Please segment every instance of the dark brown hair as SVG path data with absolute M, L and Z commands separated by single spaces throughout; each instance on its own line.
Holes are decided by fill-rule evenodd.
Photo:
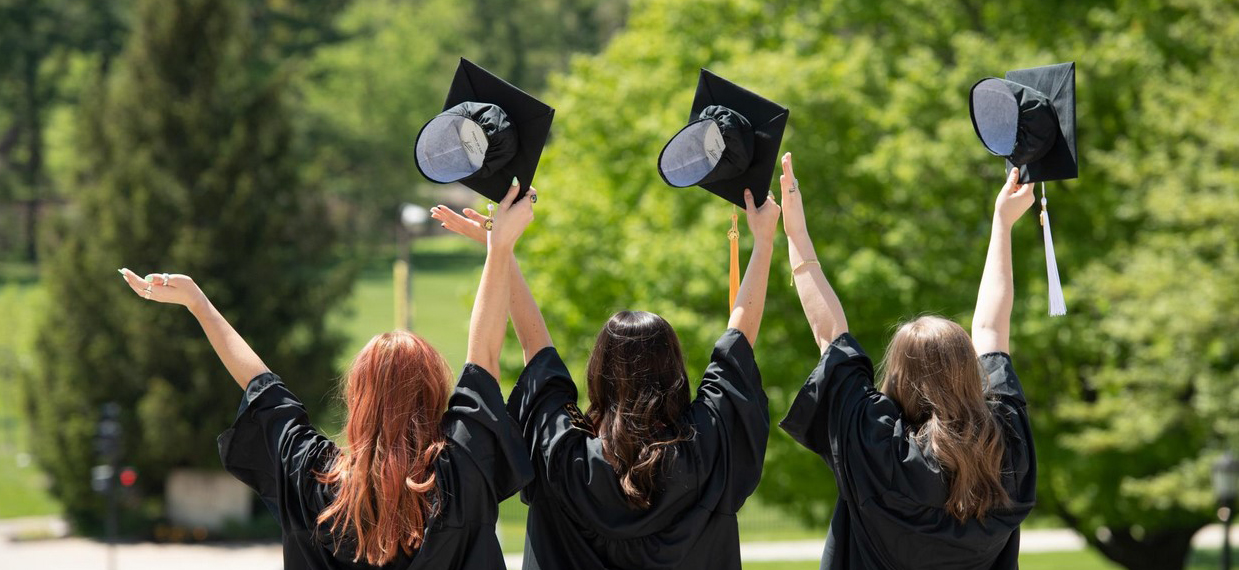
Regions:
M 984 518 L 992 508 L 1004 506 L 1009 503 L 1009 497 L 1002 484 L 1002 463 L 1005 447 L 1002 431 L 988 404 L 985 389 L 987 383 L 971 340 L 965 329 L 952 321 L 938 317 L 925 316 L 902 325 L 890 341 L 883 364 L 883 391 L 900 406 L 918 444 L 937 460 L 950 479 L 950 489 L 945 509 L 959 520 Z
M 425 522 L 434 515 L 435 463 L 447 442 L 441 426 L 451 388 L 451 372 L 444 358 L 422 338 L 407 331 L 393 331 L 373 338 L 356 357 L 344 381 L 344 397 L 348 414 L 344 431 L 348 442 L 327 472 L 319 475 L 319 481 L 335 486 L 335 497 L 316 519 L 321 524 L 329 522 L 332 534 L 347 534 L 356 541 L 355 560 L 378 566 L 393 560 L 401 549 L 408 555 L 423 542 Z
M 602 443 L 604 455 L 619 476 L 621 488 L 632 508 L 648 508 L 657 490 L 660 467 L 667 458 L 675 455 L 675 444 L 690 437 L 682 417 L 689 405 L 690 391 L 681 348 L 675 332 L 667 321 L 652 313 L 640 311 L 623 311 L 614 315 L 601 330 L 589 359 L 587 373 L 590 404 L 586 417 Z

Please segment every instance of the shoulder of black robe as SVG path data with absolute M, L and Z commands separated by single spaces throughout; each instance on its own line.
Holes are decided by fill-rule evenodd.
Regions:
M 900 449 L 892 448 L 894 431 L 901 414 L 895 403 L 873 388 L 874 374 L 873 363 L 855 338 L 846 332 L 832 341 L 796 397 L 780 425 L 792 438 L 823 458 L 836 474 L 841 493 L 849 492 L 849 478 L 842 476 L 850 447 L 873 457 L 864 463 L 873 463 L 877 468 L 872 474 L 876 488 L 886 488 L 893 476 L 890 468 L 883 469 L 881 463 L 887 463 L 892 467 L 898 461 Z M 856 489 L 862 492 L 875 490 L 866 485 L 866 489 Z
M 734 514 L 760 482 L 770 427 L 768 400 L 752 347 L 741 330 L 730 328 L 717 341 L 690 410 L 703 443 L 702 456 L 707 465 L 714 465 L 712 477 L 721 477 L 725 481 L 717 509 Z
M 1004 484 L 1010 495 L 1013 507 L 1026 504 L 1030 507 L 1035 503 L 1036 462 L 1033 435 L 1027 409 L 1027 401 L 1021 384 L 1015 372 L 1011 356 L 1000 351 L 981 355 L 980 361 L 988 382 L 986 393 L 993 401 L 992 407 L 1002 423 L 1006 438 L 1006 464 L 1004 468 Z
M 1001 419 L 1006 436 L 1007 449 L 1004 458 L 1004 483 L 1013 500 L 1007 507 L 993 510 L 984 521 L 972 520 L 961 523 L 943 509 L 948 488 L 938 463 L 916 445 L 896 403 L 875 389 L 872 362 L 852 335 L 845 333 L 833 341 L 798 394 L 781 426 L 798 442 L 823 457 L 834 472 L 840 496 L 828 538 L 826 567 L 860 568 L 874 566 L 911 567 L 925 563 L 944 564 L 990 561 L 1005 569 L 1018 551 L 1018 526 L 1031 510 L 1035 473 L 1029 429 L 1021 391 L 1007 356 L 984 355 L 980 362 L 989 376 L 990 395 L 997 398 L 995 413 Z M 834 527 L 849 529 L 845 536 L 836 534 Z
M 300 489 L 312 485 L 315 479 L 314 472 L 335 457 L 339 450 L 330 439 L 320 434 L 310 423 L 304 405 L 284 384 L 277 375 L 267 372 L 256 377 L 248 384 L 233 425 L 219 436 L 217 441 L 221 459 L 226 470 L 239 480 L 254 489 L 267 507 L 287 531 L 291 523 L 302 528 L 308 525 L 299 512 L 284 512 L 280 507 L 281 494 L 288 489 Z
M 515 424 L 503 412 L 503 402 L 497 382 L 483 370 L 470 364 L 462 373 L 441 424 L 449 443 L 436 464 L 437 500 L 443 510 L 430 521 L 423 546 L 411 556 L 401 553 L 383 568 L 439 568 L 484 569 L 503 567 L 503 557 L 494 529 L 499 501 L 511 495 L 533 476 Z M 326 470 L 339 451 L 332 442 L 311 427 L 303 405 L 273 373 L 256 377 L 247 388 L 234 425 L 219 437 L 220 454 L 226 470 L 255 490 L 280 523 L 284 533 L 285 568 L 370 568 L 352 561 L 347 537 L 338 549 L 329 531 L 316 520 L 334 495 L 315 475 Z
M 455 389 L 450 398 L 443 423 L 446 436 L 469 456 L 487 482 L 495 504 L 516 493 L 533 479 L 533 471 L 519 427 L 507 413 L 497 380 L 484 369 L 469 362 L 463 369 Z
M 603 458 L 601 441 L 594 437 L 576 407 L 577 391 L 565 364 L 553 348 L 544 349 L 531 359 L 509 398 L 509 412 L 522 426 L 538 475 L 522 496 L 531 505 L 525 562 L 535 568 L 618 567 L 662 568 L 666 567 L 739 568 L 739 554 L 734 512 L 755 487 L 760 474 L 769 427 L 768 408 L 751 348 L 738 330 L 728 330 L 718 342 L 695 401 L 684 414 L 694 437 L 677 445 L 675 458 L 664 465 L 663 484 L 650 509 L 638 510 L 628 506 L 613 468 Z
M 529 360 L 509 396 L 506 410 L 522 430 L 529 457 L 533 459 L 536 473 L 535 481 L 557 482 L 568 473 L 554 467 L 554 458 L 571 452 L 570 448 L 577 447 L 578 455 L 584 452 L 584 438 L 590 434 L 577 407 L 577 389 L 565 364 L 554 347 L 546 347 Z M 540 491 L 540 485 L 535 484 L 526 488 L 522 494 L 523 501 L 527 503 Z

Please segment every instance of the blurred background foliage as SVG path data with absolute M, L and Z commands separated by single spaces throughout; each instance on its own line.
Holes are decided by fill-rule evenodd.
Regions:
M 39 351 L 27 337 L 4 341 L 1 383 L 28 378 L 25 401 L 38 457 L 66 511 L 88 521 L 93 507 L 80 472 L 94 461 L 81 443 L 104 396 L 124 398 L 136 447 L 176 451 L 141 459 L 150 471 L 217 462 L 209 436 L 225 425 L 235 398 L 187 316 L 133 306 L 110 272 L 123 263 L 142 271 L 177 264 L 196 272 L 231 319 L 282 369 L 304 377 L 304 399 L 323 403 L 332 377 L 363 340 L 389 326 L 382 289 L 400 202 L 437 203 L 442 188 L 423 183 L 410 158 L 416 132 L 438 110 L 459 56 L 468 57 L 544 99 L 558 115 L 539 170 L 538 220 L 520 246 L 523 264 L 561 350 L 579 376 L 597 328 L 616 309 L 639 308 L 664 314 L 681 335 L 694 375 L 725 325 L 728 206 L 697 189 L 668 189 L 654 170 L 658 151 L 686 120 L 698 69 L 704 66 L 792 109 L 783 149 L 793 152 L 820 260 L 844 302 L 853 332 L 877 359 L 897 322 L 929 311 L 969 323 L 986 247 L 993 197 L 1003 179 L 1002 163 L 982 150 L 968 120 L 966 94 L 973 81 L 1014 68 L 1076 61 L 1081 179 L 1047 185 L 1069 314 L 1048 318 L 1041 233 L 1032 214 L 1015 227 L 1016 298 L 1012 351 L 1034 414 L 1040 468 L 1038 518 L 1078 529 L 1101 554 L 1129 568 L 1179 568 L 1195 531 L 1213 519 L 1208 466 L 1239 439 L 1239 286 L 1239 104 L 1239 3 L 1213 0 L 983 1 L 542 0 L 514 3 L 491 0 L 252 0 L 224 5 L 204 0 L 84 2 L 0 0 L 0 81 L 0 299 L 43 299 L 37 315 L 19 300 L 5 319 L 39 320 Z M 818 357 L 783 263 L 775 263 L 758 353 L 776 422 Z M 836 491 L 826 466 L 775 429 L 755 504 L 778 507 L 816 526 L 827 522 Z M 475 272 L 455 253 L 421 258 L 438 281 L 418 300 L 467 307 Z M 463 344 L 463 324 L 429 321 L 422 330 L 454 354 Z M 219 11 L 228 25 L 173 33 L 168 26 L 205 10 Z

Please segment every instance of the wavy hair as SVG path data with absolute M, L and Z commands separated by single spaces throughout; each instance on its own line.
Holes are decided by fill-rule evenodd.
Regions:
M 1002 483 L 1002 463 L 1005 447 L 1002 431 L 988 404 L 985 378 L 968 332 L 953 321 L 933 316 L 925 316 L 901 325 L 891 340 L 884 359 L 882 391 L 899 405 L 910 425 L 915 441 L 936 459 L 949 478 L 949 493 L 945 509 L 959 521 L 984 518 L 991 509 L 1007 505 L 1010 499 Z
M 585 417 L 601 441 L 605 458 L 619 476 L 620 486 L 630 506 L 641 509 L 649 508 L 658 489 L 658 478 L 662 463 L 675 454 L 675 445 L 691 436 L 681 418 L 690 403 L 689 384 L 679 341 L 671 325 L 656 314 L 640 311 L 624 311 L 613 315 L 600 332 L 587 365 L 588 395 L 591 403 Z
M 354 560 L 377 566 L 392 561 L 400 550 L 409 555 L 423 543 L 426 521 L 437 513 L 438 502 L 434 500 L 436 460 L 446 444 L 441 424 L 451 388 L 451 372 L 444 358 L 422 338 L 407 331 L 395 331 L 374 337 L 355 358 L 344 381 L 344 398 L 348 413 L 344 430 L 347 443 L 326 472 L 317 475 L 321 482 L 335 487 L 335 496 L 318 517 L 318 524 L 329 524 L 332 533 L 356 541 Z

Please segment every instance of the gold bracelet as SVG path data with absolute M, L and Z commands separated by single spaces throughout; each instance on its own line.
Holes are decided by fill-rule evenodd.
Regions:
M 790 285 L 794 286 L 794 276 L 796 272 L 805 266 L 811 264 L 815 264 L 820 266 L 819 260 L 813 259 L 815 260 L 807 260 L 803 261 L 797 265 L 791 270 L 791 274 Z

